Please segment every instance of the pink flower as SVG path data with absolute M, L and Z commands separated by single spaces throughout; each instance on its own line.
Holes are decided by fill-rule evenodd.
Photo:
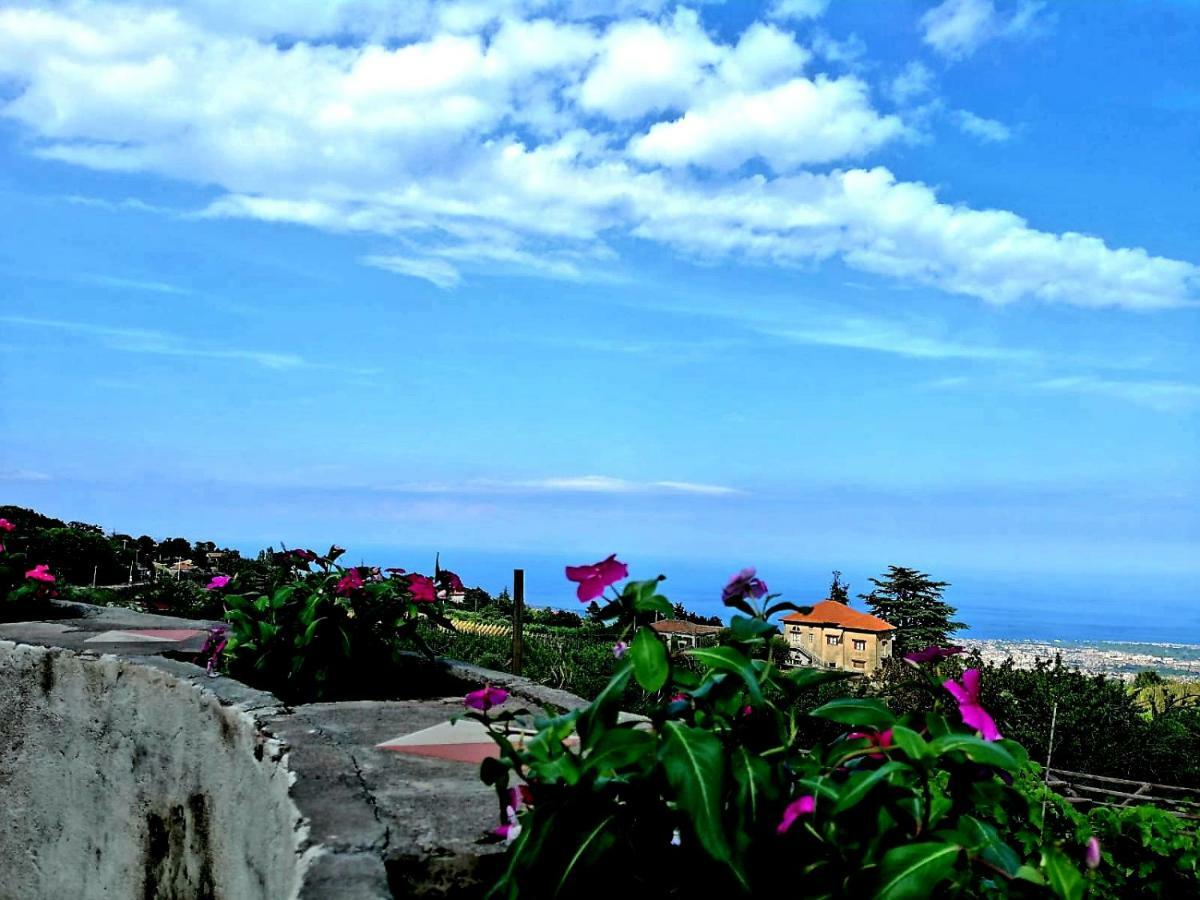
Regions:
M 363 587 L 364 582 L 357 568 L 353 568 L 346 571 L 345 575 L 339 580 L 335 588 L 335 593 L 341 595 L 345 595 Z
M 414 602 L 432 602 L 436 600 L 436 589 L 433 580 L 423 575 L 413 573 L 407 576 L 409 590 L 411 598 Z
M 0 518 L 0 531 L 11 532 L 15 529 L 15 525 L 5 518 Z
M 483 688 L 467 694 L 463 701 L 467 707 L 486 712 L 495 706 L 503 704 L 508 698 L 508 692 L 500 688 L 493 687 L 489 684 Z
M 1101 848 L 1100 843 L 1096 837 L 1092 835 L 1087 842 L 1085 852 L 1085 864 L 1089 870 L 1094 870 L 1101 864 Z
M 628 577 L 628 568 L 626 564 L 616 560 L 616 553 L 604 560 L 591 565 L 569 566 L 564 569 L 568 580 L 579 583 L 576 595 L 581 602 L 590 602 L 602 594 L 605 588 L 614 583 Z
M 210 591 L 223 588 L 227 586 L 231 580 L 230 576 L 217 575 L 219 576 L 214 576 L 206 587 L 206 590 Z
M 982 706 L 979 699 L 980 685 L 980 669 L 968 669 L 963 672 L 961 684 L 951 679 L 943 682 L 943 686 L 956 700 L 964 724 L 977 730 L 985 740 L 992 741 L 1000 739 L 1001 735 L 992 717 Z
M 295 549 L 290 552 L 293 557 L 303 562 L 311 562 L 317 560 L 317 555 L 313 551 L 306 549 Z
M 963 653 L 964 648 L 960 646 L 952 646 L 943 648 L 935 645 L 930 645 L 923 650 L 904 655 L 903 659 L 915 664 L 921 664 L 935 662 Z
M 620 660 L 625 655 L 629 648 L 629 645 L 624 641 L 618 641 L 612 648 L 613 656 Z
M 730 578 L 722 593 L 722 600 L 727 603 L 752 597 L 757 598 L 764 596 L 769 590 L 765 582 L 756 577 L 756 569 L 752 567 L 746 567 Z
M 50 572 L 47 564 L 39 564 L 33 569 L 26 572 L 25 578 L 45 583 L 54 583 L 56 579 Z
M 885 750 L 893 746 L 893 732 L 891 728 L 881 732 L 853 732 L 846 735 L 846 739 L 865 739 L 869 741 L 871 745 L 881 750 Z M 875 759 L 881 759 L 885 758 L 885 754 L 881 753 L 871 753 L 868 758 Z
M 462 593 L 464 590 L 464 585 L 459 576 L 453 572 L 448 570 L 440 570 L 437 575 L 437 581 L 438 585 L 449 593 Z
M 811 795 L 803 795 L 790 803 L 785 807 L 781 820 L 776 829 L 778 834 L 785 834 L 800 816 L 811 815 L 815 810 L 815 797 Z

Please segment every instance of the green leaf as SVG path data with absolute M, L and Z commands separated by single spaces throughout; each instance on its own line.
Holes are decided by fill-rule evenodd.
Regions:
M 972 761 L 979 764 L 991 766 L 1009 771 L 1016 771 L 1018 764 L 1007 750 L 997 744 L 972 735 L 950 734 L 931 740 L 927 745 L 929 753 L 936 758 L 953 751 L 962 751 Z
M 1043 850 L 1042 861 L 1042 868 L 1050 888 L 1056 896 L 1068 900 L 1082 900 L 1086 891 L 1086 882 L 1081 874 L 1059 849 L 1051 847 Z
M 892 730 L 892 742 L 911 759 L 915 761 L 924 758 L 926 751 L 926 742 L 920 734 L 913 730 L 901 725 L 893 725 Z
M 802 615 L 807 615 L 811 613 L 813 608 L 812 606 L 799 605 L 789 602 L 782 602 L 768 606 L 764 611 L 764 616 L 769 617 L 785 610 L 789 610 L 800 613 Z
M 555 896 L 561 894 L 568 880 L 582 860 L 594 858 L 601 855 L 615 840 L 611 832 L 606 829 L 612 821 L 614 816 L 609 815 L 587 834 L 576 851 L 568 862 L 555 891 Z
M 783 675 L 784 679 L 797 689 L 808 688 L 835 681 L 846 680 L 855 676 L 850 672 L 826 670 L 811 668 L 796 668 L 790 670 Z
M 633 668 L 628 662 L 620 667 L 597 697 L 580 713 L 576 726 L 584 750 L 591 749 L 604 732 L 615 724 L 618 716 L 620 700 L 633 674 Z
M 765 620 L 738 615 L 734 615 L 731 620 L 730 627 L 730 637 L 734 642 L 747 643 L 761 641 L 765 636 L 775 632 L 776 626 Z
M 655 741 L 653 735 L 648 732 L 626 727 L 618 727 L 606 732 L 584 762 L 584 771 L 597 773 L 603 775 L 625 768 L 641 760 L 650 760 L 654 754 Z
M 730 850 L 721 822 L 721 799 L 725 770 L 725 759 L 723 746 L 718 738 L 709 732 L 688 726 L 678 721 L 668 719 L 661 728 L 664 739 L 660 752 L 660 761 L 675 801 L 688 818 L 702 846 L 716 860 L 730 863 Z
M 643 627 L 638 630 L 631 644 L 628 655 L 632 662 L 634 676 L 643 689 L 649 692 L 659 691 L 666 682 L 669 672 L 669 666 L 667 654 L 664 644 L 649 627 Z
M 759 822 L 759 808 L 761 800 L 767 795 L 773 792 L 770 781 L 772 771 L 770 765 L 760 757 L 749 752 L 745 746 L 738 746 L 731 757 L 731 771 L 738 788 L 739 807 L 744 811 L 747 822 Z
M 686 655 L 709 667 L 710 670 L 726 672 L 740 676 L 745 683 L 751 698 L 756 702 L 762 702 L 762 695 L 757 673 L 750 660 L 733 647 L 722 647 L 698 648 L 685 651 Z
M 996 830 L 989 824 L 980 821 L 969 815 L 963 815 L 959 821 L 958 832 L 963 837 L 965 845 L 969 851 L 978 855 L 986 862 L 1002 870 L 1011 876 L 1015 876 L 1021 864 L 1018 854 L 1002 840 Z
M 1046 885 L 1045 879 L 1039 871 L 1032 866 L 1026 864 L 1019 867 L 1013 877 L 1039 885 Z
M 827 719 L 844 724 L 864 726 L 882 730 L 891 726 L 895 720 L 894 716 L 879 700 L 869 699 L 839 698 L 810 711 L 810 715 Z
M 879 784 L 887 779 L 898 770 L 906 768 L 904 764 L 897 762 L 888 762 L 877 769 L 865 772 L 852 774 L 843 787 L 833 809 L 833 814 L 838 814 L 854 807 L 860 802 Z
M 925 842 L 898 847 L 888 851 L 882 859 L 880 887 L 875 895 L 875 900 L 923 900 L 933 895 L 935 886 L 952 875 L 961 848 L 957 845 L 938 842 Z

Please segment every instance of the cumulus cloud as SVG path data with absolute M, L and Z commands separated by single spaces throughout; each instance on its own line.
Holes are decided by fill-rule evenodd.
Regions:
M 889 83 L 887 93 L 896 104 L 905 105 L 932 92 L 934 81 L 934 74 L 928 67 L 919 61 L 910 61 L 894 79 Z
M 962 131 L 979 139 L 986 142 L 1003 142 L 1009 140 L 1012 136 L 1011 129 L 999 121 L 979 116 L 967 110 L 958 110 L 953 113 L 954 121 Z
M 771 19 L 782 20 L 793 20 L 800 21 L 819 17 L 824 14 L 829 5 L 829 0 L 775 0 L 769 8 L 768 15 Z
M 939 54 L 952 60 L 962 59 L 970 55 L 986 42 L 1003 37 L 1011 37 L 1029 33 L 1037 23 L 1043 4 L 1029 0 L 1021 0 L 1010 14 L 1006 15 L 997 10 L 994 0 L 945 0 L 924 14 L 920 20 L 924 42 Z
M 900 117 L 878 112 L 862 77 L 818 71 L 823 52 L 775 24 L 755 23 L 729 42 L 710 34 L 695 11 L 618 3 L 618 15 L 596 17 L 590 3 L 437 4 L 407 24 L 375 25 L 365 36 L 314 20 L 307 40 L 272 40 L 243 17 L 217 23 L 217 0 L 178 11 L 145 3 L 87 2 L 0 10 L 0 77 L 9 84 L 0 115 L 19 126 L 35 154 L 94 169 L 155 174 L 211 187 L 215 196 L 196 216 L 248 218 L 372 236 L 378 244 L 364 261 L 450 289 L 474 271 L 517 270 L 559 278 L 588 278 L 612 265 L 623 242 L 649 241 L 704 261 L 728 258 L 765 265 L 804 266 L 833 258 L 860 269 L 995 303 L 1032 299 L 1088 306 L 1172 307 L 1196 300 L 1199 272 L 1192 263 L 1158 257 L 1141 248 L 1113 248 L 1094 235 L 1040 231 L 1016 213 L 944 203 L 925 183 L 900 181 L 880 166 L 852 167 L 910 130 Z M 915 97 L 923 76 L 912 68 L 900 93 Z M 274 34 L 287 34 L 292 14 L 281 10 Z M 266 5 L 252 14 L 271 19 Z

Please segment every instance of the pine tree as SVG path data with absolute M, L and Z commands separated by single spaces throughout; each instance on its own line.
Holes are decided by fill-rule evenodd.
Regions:
M 891 566 L 882 578 L 870 578 L 875 587 L 869 594 L 860 594 L 872 613 L 897 628 L 893 656 L 897 657 L 933 645 L 946 646 L 952 633 L 966 627 L 964 623 L 953 620 L 957 610 L 943 600 L 943 591 L 950 583 L 934 581 L 926 574 L 906 567 Z
M 842 573 L 838 570 L 832 572 L 832 581 L 829 588 L 828 599 L 848 605 L 850 601 L 848 592 L 849 584 L 841 580 Z

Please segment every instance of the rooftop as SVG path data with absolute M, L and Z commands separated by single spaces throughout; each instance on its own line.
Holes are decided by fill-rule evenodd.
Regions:
M 705 635 L 718 633 L 723 630 L 723 626 L 704 625 L 682 620 L 671 619 L 654 622 L 651 627 L 659 633 L 670 634 Z
M 894 626 L 875 616 L 856 610 L 845 604 L 830 600 L 823 600 L 814 605 L 808 614 L 796 612 L 783 617 L 782 621 L 789 624 L 830 625 L 859 631 L 880 632 L 895 630 Z

